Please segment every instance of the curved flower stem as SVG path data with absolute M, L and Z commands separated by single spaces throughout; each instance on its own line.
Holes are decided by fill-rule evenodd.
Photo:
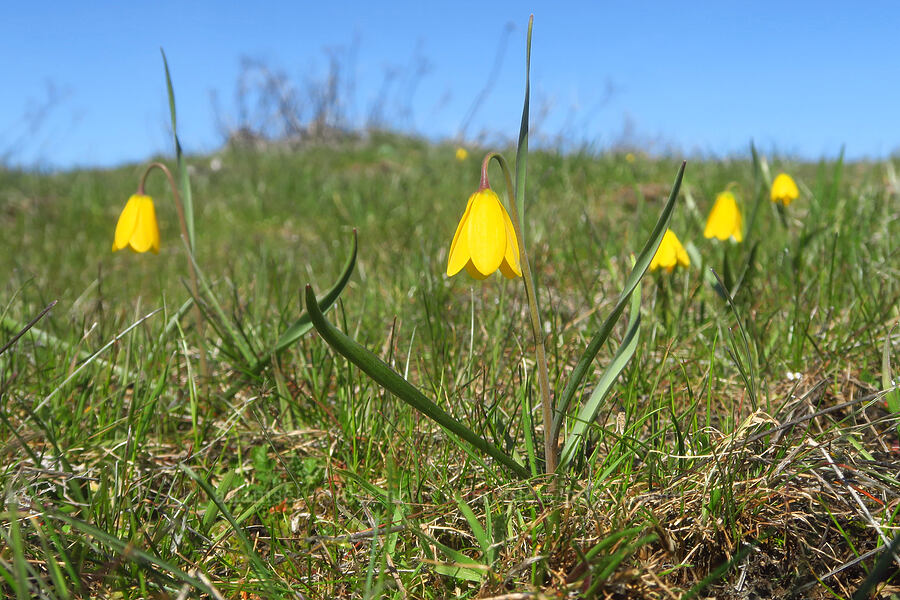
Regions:
M 199 291 L 198 278 L 194 264 L 193 257 L 194 250 L 190 242 L 182 201 L 173 177 L 170 171 L 162 162 L 152 162 L 146 168 L 140 180 L 137 193 L 143 195 L 146 180 L 150 172 L 155 168 L 161 170 L 166 176 L 172 191 L 180 226 L 182 239 L 188 251 L 188 262 L 191 284 L 191 290 L 194 300 L 195 315 L 200 342 L 200 368 L 204 390 L 209 383 L 209 369 L 205 349 L 204 324 L 202 312 L 199 307 Z
M 536 349 L 536 358 L 541 395 L 544 439 L 545 473 L 555 473 L 558 461 L 558 439 L 553 439 L 552 432 L 553 414 L 550 393 L 548 372 L 543 330 L 540 317 L 536 290 L 533 279 L 518 212 L 516 199 L 512 196 L 514 188 L 508 164 L 503 156 L 496 152 L 491 152 L 485 158 L 482 165 L 481 185 L 487 187 L 488 178 L 487 173 L 489 163 L 492 158 L 498 162 L 505 178 L 509 211 L 519 246 L 521 267 L 530 311 L 532 331 Z

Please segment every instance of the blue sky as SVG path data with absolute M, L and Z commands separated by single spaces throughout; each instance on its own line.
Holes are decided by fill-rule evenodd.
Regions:
M 882 158 L 900 149 L 900 80 L 897 76 L 896 24 L 900 22 L 900 5 L 892 3 L 755 2 L 751 3 L 586 2 L 582 3 L 538 2 L 331 2 L 94 2 L 4 3 L 0 10 L 0 49 L 3 85 L 0 94 L 0 158 L 16 165 L 65 168 L 77 165 L 110 166 L 171 150 L 160 46 L 166 50 L 175 85 L 182 142 L 188 152 L 211 152 L 223 143 L 223 127 L 237 123 L 235 92 L 244 57 L 285 73 L 301 92 L 326 76 L 329 52 L 341 60 L 353 91 L 345 91 L 345 112 L 353 122 L 362 123 L 381 97 L 388 73 L 395 73 L 383 102 L 385 117 L 396 125 L 436 139 L 456 136 L 472 103 L 485 86 L 508 24 L 513 26 L 497 78 L 466 132 L 473 139 L 482 130 L 513 137 L 517 132 L 523 89 L 525 28 L 529 12 L 535 13 L 532 73 L 534 122 L 539 132 L 603 148 L 626 139 L 656 152 L 672 149 L 685 154 L 725 155 L 745 152 L 752 137 L 762 150 L 811 159 L 837 156 L 843 143 L 850 158 Z M 211 99 L 217 96 L 219 121 Z

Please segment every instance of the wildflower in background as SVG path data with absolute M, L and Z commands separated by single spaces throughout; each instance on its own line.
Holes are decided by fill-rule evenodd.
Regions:
M 690 264 L 690 259 L 685 249 L 673 231 L 667 229 L 656 253 L 652 259 L 649 268 L 652 271 L 662 267 L 670 274 L 677 264 L 687 268 Z
M 123 249 L 127 247 L 139 253 L 151 250 L 155 253 L 159 252 L 160 239 L 153 201 L 151 197 L 141 194 L 135 194 L 130 197 L 117 222 L 112 248 L 113 252 Z
M 720 240 L 731 238 L 737 242 L 741 242 L 743 238 L 742 227 L 742 217 L 733 193 L 729 191 L 719 193 L 709 215 L 704 232 L 706 238 L 714 237 Z
M 636 158 L 634 154 L 630 152 L 625 155 L 625 160 L 630 164 L 634 164 L 636 160 Z
M 465 161 L 468 157 L 468 151 L 462 147 L 458 147 L 455 154 L 457 161 Z
M 521 277 L 522 273 L 519 261 L 519 246 L 512 223 L 508 214 L 496 193 L 488 187 L 483 187 L 469 197 L 465 212 L 459 223 L 451 245 L 446 275 L 453 276 L 464 268 L 475 279 L 484 279 L 498 269 L 507 278 Z
M 770 198 L 773 203 L 780 204 L 787 207 L 793 201 L 797 199 L 799 195 L 798 187 L 789 174 L 781 173 L 774 179 L 771 189 Z

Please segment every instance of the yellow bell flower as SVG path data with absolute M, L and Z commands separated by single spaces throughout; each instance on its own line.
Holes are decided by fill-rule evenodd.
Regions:
M 720 240 L 731 238 L 740 243 L 743 238 L 741 213 L 734 196 L 729 190 L 719 193 L 709 215 L 704 232 L 706 238 L 714 237 Z
M 786 206 L 790 205 L 792 201 L 797 199 L 799 195 L 798 187 L 789 174 L 781 173 L 775 179 L 772 184 L 770 196 L 772 202 Z
M 112 248 L 113 252 L 123 249 L 127 247 L 139 253 L 150 250 L 155 253 L 159 253 L 160 236 L 152 197 L 140 194 L 135 194 L 130 197 L 117 222 Z
M 673 231 L 667 229 L 659 246 L 649 266 L 650 271 L 653 271 L 660 267 L 664 268 L 670 274 L 678 264 L 687 267 L 691 264 L 688 254 Z
M 522 277 L 519 261 L 519 248 L 513 225 L 507 212 L 496 193 L 486 186 L 470 196 L 465 212 L 457 227 L 451 246 L 448 260 L 447 275 L 451 277 L 464 268 L 475 279 L 484 279 L 498 269 L 507 278 Z
M 455 156 L 458 161 L 465 161 L 468 157 L 469 153 L 466 149 L 462 147 L 458 147 L 455 152 Z

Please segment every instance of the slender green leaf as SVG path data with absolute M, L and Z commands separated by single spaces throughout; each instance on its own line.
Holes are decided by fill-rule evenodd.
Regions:
M 525 219 L 525 191 L 527 164 L 530 102 L 530 67 L 532 32 L 534 18 L 532 14 L 529 19 L 526 43 L 526 61 L 525 94 L 516 154 L 516 177 L 515 200 L 518 211 L 518 218 L 524 235 Z M 519 241 L 520 245 L 524 245 L 524 239 Z
M 456 495 L 457 506 L 466 519 L 486 558 L 488 554 L 491 545 L 491 541 L 487 533 L 485 528 L 478 519 L 474 512 L 462 498 L 461 496 Z
M 761 183 L 767 187 L 771 186 L 772 180 L 768 163 L 765 156 L 760 156 L 753 141 L 751 141 L 751 154 L 754 170 L 758 176 Z
M 667 228 L 683 178 L 686 162 L 683 162 L 678 171 L 671 193 L 649 238 L 637 259 L 625 284 L 624 289 L 611 313 L 591 340 L 573 371 L 558 401 L 551 436 L 556 440 L 564 419 L 573 398 L 597 353 L 606 341 L 629 299 L 646 272 Z
M 271 498 L 283 497 L 283 490 L 288 487 L 288 482 L 284 482 L 269 489 L 258 499 L 235 518 L 236 524 L 241 524 L 249 518 L 256 515 L 262 506 L 267 504 L 271 504 Z M 228 530 L 224 530 L 214 539 L 214 543 L 217 543 L 226 537 Z
M 372 496 L 376 498 L 381 502 L 386 505 L 390 495 L 388 491 L 380 488 L 369 482 L 365 478 L 354 472 L 346 470 L 336 469 L 335 473 L 352 480 L 356 483 Z
M 631 311 L 630 318 L 626 334 L 614 357 L 605 370 L 588 401 L 583 404 L 580 409 L 570 432 L 566 439 L 559 461 L 558 469 L 563 470 L 577 453 L 584 439 L 588 428 L 593 422 L 612 386 L 620 374 L 628 364 L 637 348 L 641 320 L 640 313 L 641 289 L 639 284 L 632 292 Z
M 200 531 L 205 535 L 207 535 L 218 514 L 218 508 L 214 500 L 210 499 L 207 504 L 200 525 Z M 237 473 L 234 471 L 227 471 L 222 477 L 216 490 L 217 497 L 225 497 L 232 488 L 237 478 Z
M 187 231 L 189 237 L 188 241 L 191 251 L 195 248 L 194 215 L 190 183 L 181 145 L 177 134 L 175 98 L 169 68 L 164 50 L 160 48 L 164 64 L 167 88 L 171 122 L 176 154 L 176 162 L 178 170 L 179 184 Z
M 375 355 L 337 329 L 328 322 L 321 311 L 311 286 L 306 286 L 306 306 L 314 326 L 322 337 L 330 346 L 357 366 L 380 385 L 408 404 L 446 429 L 507 467 L 523 480 L 529 477 L 528 471 L 499 448 L 475 433 L 446 412 L 412 385 Z

